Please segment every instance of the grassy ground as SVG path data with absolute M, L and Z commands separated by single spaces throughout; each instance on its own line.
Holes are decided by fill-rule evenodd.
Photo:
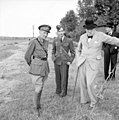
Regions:
M 33 107 L 33 103 L 32 101 L 34 89 L 29 76 L 28 71 L 29 68 L 24 59 L 24 54 L 26 50 L 27 46 L 27 42 L 23 43 L 15 44 L 4 46 L 0 49 L 4 49 L 0 54 L 1 58 L 0 65 L 0 73 L 1 77 L 0 82 L 0 89 L 1 87 L 0 94 L 0 120 L 88 120 L 90 112 L 91 111 L 87 110 L 88 105 L 82 107 L 82 110 L 80 104 L 79 82 L 79 80 L 77 83 L 76 90 L 73 102 L 72 101 L 72 96 L 73 92 L 76 73 L 76 69 L 75 62 L 70 66 L 69 75 L 68 95 L 66 97 L 62 98 L 61 98 L 55 94 L 55 83 L 54 66 L 52 61 L 51 60 L 51 44 L 49 47 L 49 54 L 50 72 L 49 77 L 45 84 L 43 92 L 41 101 L 42 105 L 41 115 L 39 119 Z M 119 78 L 118 71 L 119 73 L 119 69 L 117 66 L 116 77 L 116 81 L 110 81 L 108 84 L 108 88 L 105 90 L 104 95 L 105 99 L 100 101 L 93 114 L 92 115 L 93 120 L 119 120 Z M 101 64 L 98 79 L 97 85 L 100 86 L 104 82 L 103 77 L 103 64 Z M 84 116 L 86 117 L 81 117 Z

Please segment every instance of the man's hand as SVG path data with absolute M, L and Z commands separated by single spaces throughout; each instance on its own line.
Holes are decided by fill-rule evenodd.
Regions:
M 68 62 L 67 61 L 67 65 L 70 65 L 72 63 Z

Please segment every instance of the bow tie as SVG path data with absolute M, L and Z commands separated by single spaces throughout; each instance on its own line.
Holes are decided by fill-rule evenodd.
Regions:
M 94 36 L 89 36 L 87 37 L 92 39 L 93 37 Z

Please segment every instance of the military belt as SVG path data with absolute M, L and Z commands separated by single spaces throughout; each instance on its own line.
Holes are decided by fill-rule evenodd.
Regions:
M 43 61 L 47 61 L 47 57 L 43 58 L 37 57 L 33 57 L 33 59 L 37 58 L 43 60 Z
M 41 60 L 46 61 L 47 61 L 47 58 L 40 58 Z

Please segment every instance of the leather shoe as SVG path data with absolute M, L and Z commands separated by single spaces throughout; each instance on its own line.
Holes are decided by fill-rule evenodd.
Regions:
M 60 95 L 60 97 L 65 97 L 66 95 L 66 94 L 62 92 Z
M 104 97 L 102 94 L 101 95 L 100 93 L 97 97 L 98 99 L 102 99 L 103 101 Z
M 57 95 L 60 95 L 60 92 L 56 92 Z
M 88 110 L 92 110 L 95 106 L 95 104 L 90 104 L 88 108 Z

